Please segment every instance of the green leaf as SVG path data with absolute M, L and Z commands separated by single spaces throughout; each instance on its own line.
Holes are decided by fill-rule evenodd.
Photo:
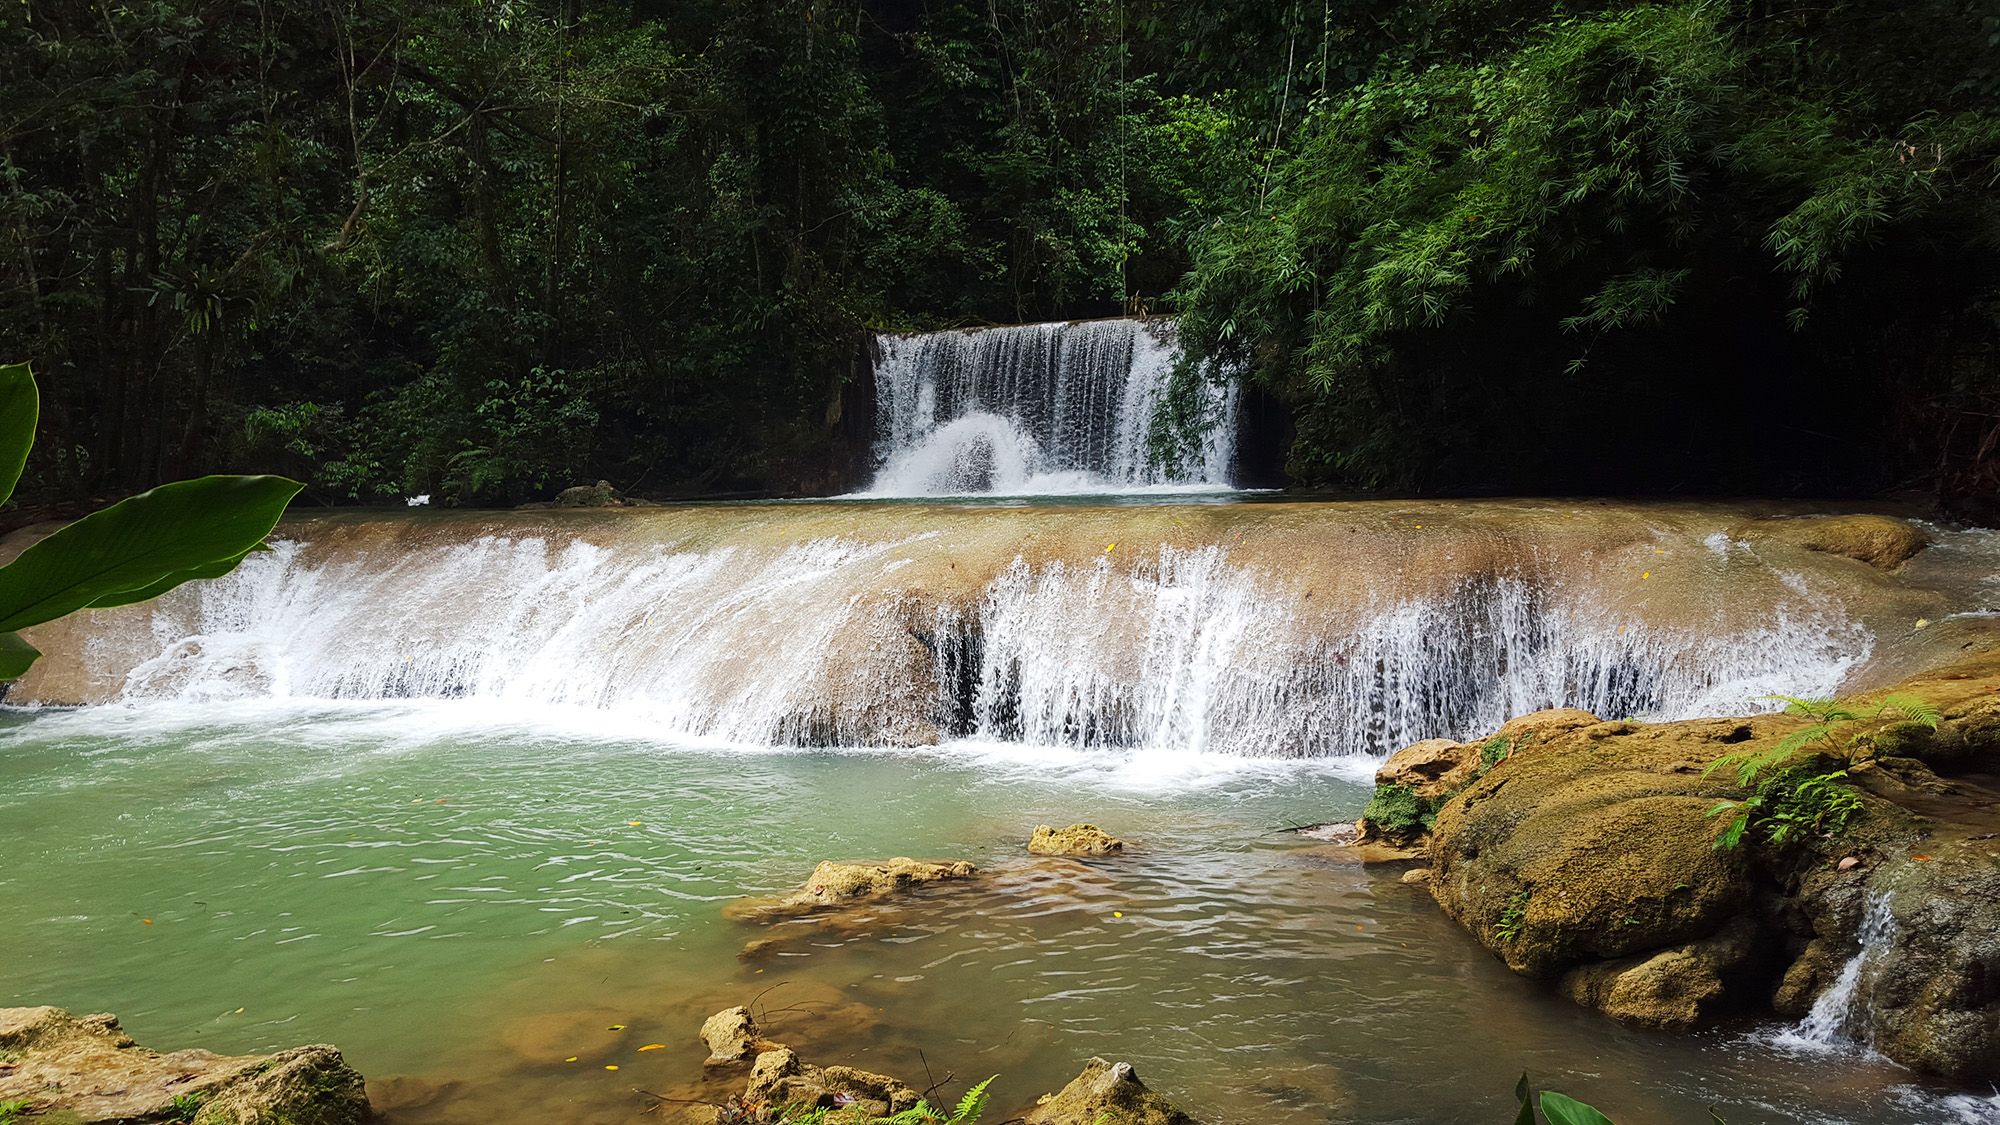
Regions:
M 145 592 L 156 594 L 190 578 L 208 576 L 218 564 L 239 559 L 267 535 L 302 485 L 277 476 L 211 476 L 161 486 L 79 520 L 29 547 L 12 563 L 0 569 L 0 631 L 19 630 L 89 606 L 125 604 Z
M 1615 1125 L 1611 1120 L 1593 1107 L 1562 1094 L 1552 1091 L 1543 1091 L 1540 1101 L 1541 1108 L 1551 1125 Z
M 15 632 L 0 633 L 0 680 L 14 680 L 25 674 L 41 653 Z
M 1532 1091 L 1527 1073 L 1524 1071 L 1515 1088 L 1515 1095 L 1519 1103 L 1519 1111 L 1513 1125 L 1538 1125 L 1534 1109 Z
M 38 392 L 29 363 L 0 364 L 0 503 L 10 497 L 21 475 L 34 440 L 39 410 Z
M 260 545 L 238 555 L 164 576 L 157 582 L 140 589 L 111 594 L 91 603 L 88 608 L 96 609 L 109 608 L 151 600 L 188 581 L 218 578 L 228 574 L 248 555 L 264 548 Z

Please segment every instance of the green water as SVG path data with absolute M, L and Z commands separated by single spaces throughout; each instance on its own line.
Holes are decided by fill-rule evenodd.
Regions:
M 497 716 L 480 703 L 117 708 L 0 715 L 0 1002 L 112 1011 L 147 1045 L 251 1052 L 322 1040 L 342 1046 L 392 1123 L 660 1121 L 652 1095 L 703 1096 L 695 1028 L 709 1011 L 755 999 L 775 1032 L 814 1059 L 890 1070 L 919 1086 L 999 1075 L 998 1100 L 1011 1108 L 1062 1084 L 1093 1054 L 1123 1058 L 1198 1116 L 1220 1122 L 1507 1121 L 1519 1073 L 1598 1103 L 1624 1125 L 1705 1120 L 1711 1104 L 1730 1122 L 1987 1120 L 1996 1103 L 1928 1092 L 1909 1073 L 1855 1056 L 1793 1058 L 1766 1046 L 1768 1027 L 1677 1038 L 1628 1029 L 1559 1001 L 1505 971 L 1390 869 L 1361 869 L 1278 827 L 1352 817 L 1366 798 L 1353 770 L 1138 756 L 1014 755 L 962 747 L 916 754 L 775 753 L 662 746 L 640 731 L 590 728 L 569 715 Z M 731 898 L 793 888 L 820 858 L 901 855 L 968 858 L 993 873 L 980 889 L 928 896 L 853 931 L 744 925 L 721 917 Z M 1136 842 L 1130 856 L 1108 862 L 1030 861 L 1021 844 L 1034 823 L 1093 819 Z M 790 942 L 782 954 L 746 962 L 741 946 L 774 935 Z

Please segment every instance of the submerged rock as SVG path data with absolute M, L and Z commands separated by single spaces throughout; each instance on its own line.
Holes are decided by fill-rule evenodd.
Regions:
M 967 861 L 923 861 L 898 856 L 880 863 L 821 861 L 801 888 L 778 898 L 745 900 L 731 905 L 725 912 L 732 917 L 754 920 L 768 920 L 801 915 L 884 899 L 932 884 L 972 879 L 979 871 Z
M 54 1007 L 0 1009 L 0 1046 L 11 1058 L 12 1066 L 0 1072 L 0 1101 L 25 1100 L 31 1116 L 85 1123 L 191 1122 L 195 1125 L 361 1125 L 374 1117 L 360 1075 L 346 1066 L 338 1050 L 324 1045 L 300 1047 L 265 1056 L 223 1056 L 197 1049 L 163 1053 L 137 1046 L 111 1015 L 74 1016 Z
M 1056 856 L 1099 856 L 1122 852 L 1125 846 L 1124 841 L 1110 835 L 1094 824 L 1078 823 L 1059 829 L 1046 825 L 1039 825 L 1035 828 L 1026 848 L 1031 854 Z
M 1809 550 L 1849 558 L 1883 570 L 1894 570 L 1931 544 L 1931 535 L 1907 521 L 1883 515 L 1857 514 L 1759 520 L 1736 529 L 1739 537 L 1782 542 Z
M 1145 1086 L 1129 1063 L 1110 1063 L 1101 1058 L 1091 1058 L 1080 1075 L 1055 1094 L 1045 1096 L 1022 1116 L 1026 1125 L 1196 1125 L 1193 1118 Z

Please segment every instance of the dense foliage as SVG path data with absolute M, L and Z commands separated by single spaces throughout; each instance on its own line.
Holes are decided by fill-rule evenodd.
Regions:
M 599 476 L 638 493 L 822 490 L 852 482 L 868 441 L 865 331 L 1175 308 L 1198 357 L 1229 357 L 1280 404 L 1292 475 L 1302 483 L 1415 488 L 1872 488 L 1921 482 L 1963 496 L 2000 486 L 1995 331 L 2000 254 L 2000 20 L 1982 0 L 1748 0 L 1582 8 L 1525 0 L 1169 5 L 1150 0 L 940 2 L 748 0 L 29 0 L 0 13 L 0 360 L 36 357 L 45 375 L 46 435 L 23 489 L 43 498 L 88 497 L 219 467 L 290 472 L 326 502 L 429 492 L 463 502 L 516 502 Z

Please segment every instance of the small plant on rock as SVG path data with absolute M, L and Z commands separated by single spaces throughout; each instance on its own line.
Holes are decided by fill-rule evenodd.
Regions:
M 1713 846 L 1725 850 L 1738 847 L 1753 827 L 1760 827 L 1767 841 L 1781 845 L 1806 834 L 1836 835 L 1846 830 L 1864 807 L 1847 783 L 1849 767 L 1873 756 L 1881 736 L 1891 728 L 1909 723 L 1935 730 L 1941 718 L 1938 709 L 1927 701 L 1911 695 L 1888 695 L 1871 707 L 1839 700 L 1772 696 L 1786 703 L 1782 713 L 1808 720 L 1808 724 L 1790 733 L 1773 746 L 1719 757 L 1704 772 L 1704 777 L 1734 769 L 1738 785 L 1751 791 L 1748 797 L 1720 801 L 1708 810 L 1709 817 L 1728 816 Z M 1838 764 L 1832 770 L 1809 759 Z
M 190 1092 L 175 1096 L 169 1104 L 167 1120 L 182 1123 L 193 1123 L 206 1099 L 206 1094 L 199 1092 Z
M 1392 783 L 1378 786 L 1362 814 L 1362 820 L 1376 829 L 1382 836 L 1393 839 L 1407 839 L 1430 833 L 1435 822 L 1436 805 L 1404 786 Z
M 31 1103 L 25 1100 L 15 1099 L 11 1100 L 0 1101 L 0 1125 L 14 1125 L 31 1107 Z
M 1511 894 L 1493 929 L 1497 937 L 1504 941 L 1510 942 L 1518 938 L 1525 928 L 1525 915 L 1532 893 L 1524 889 Z

